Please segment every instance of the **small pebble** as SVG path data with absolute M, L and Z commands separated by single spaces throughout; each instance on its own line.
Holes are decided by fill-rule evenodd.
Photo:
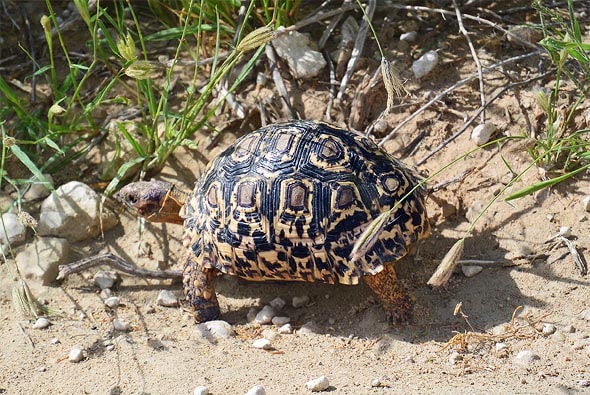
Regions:
M 587 212 L 590 212 L 590 196 L 585 196 L 582 201 L 584 210 Z
M 305 384 L 305 387 L 313 392 L 318 392 L 326 390 L 329 386 L 329 382 L 328 380 L 325 376 L 321 376 L 317 378 L 309 381 Z
M 178 305 L 178 299 L 177 295 L 173 292 L 168 290 L 161 290 L 158 295 L 156 303 L 161 306 L 168 307 L 177 307 Z
M 487 143 L 498 128 L 492 123 L 484 123 L 479 125 L 474 128 L 471 134 L 471 139 L 475 144 L 479 146 Z
M 105 300 L 114 295 L 111 294 L 113 293 L 111 289 L 109 288 L 104 288 L 106 289 L 102 289 L 99 295 L 103 300 Z
M 50 342 L 52 344 L 59 344 L 60 342 L 61 341 L 57 338 L 55 337 L 51 339 Z
M 528 368 L 535 360 L 539 360 L 540 358 L 537 354 L 530 350 L 523 350 L 518 353 L 514 360 L 514 362 L 518 365 L 522 367 Z
M 272 322 L 272 318 L 275 316 L 275 312 L 273 308 L 269 305 L 265 305 L 257 314 L 254 321 L 259 324 L 263 325 L 265 324 L 269 324 Z
M 577 384 L 582 387 L 589 387 L 590 385 L 590 380 L 587 379 L 577 380 Z
M 416 78 L 421 78 L 425 76 L 432 71 L 438 62 L 439 59 L 438 52 L 432 50 L 427 52 L 423 55 L 417 60 L 413 62 L 412 66 L 412 70 Z
M 416 40 L 418 33 L 415 31 L 408 31 L 410 32 L 402 33 L 399 38 L 402 41 L 410 42 L 414 42 Z
M 271 341 L 267 339 L 263 338 L 262 338 L 254 341 L 252 345 L 255 348 L 261 349 L 268 350 L 272 348 Z
M 263 386 L 261 385 L 255 385 L 254 387 L 250 388 L 246 394 L 247 395 L 266 395 L 266 392 Z
M 84 358 L 84 351 L 80 348 L 74 348 L 70 350 L 68 357 L 69 362 L 76 363 L 81 362 Z
M 213 320 L 215 321 L 210 321 L 202 323 L 197 325 L 201 330 L 203 330 L 212 335 L 216 338 L 228 338 L 235 335 L 235 333 L 233 329 L 229 323 L 225 321 L 221 320 Z
M 46 366 L 42 366 L 38 368 L 38 371 L 41 372 L 45 372 L 47 371 L 47 367 Z
M 292 325 L 288 323 L 284 325 L 283 325 L 277 330 L 279 334 L 291 334 L 293 331 Z
M 472 277 L 479 273 L 483 270 L 483 267 L 475 265 L 463 265 L 461 268 L 463 274 L 467 277 Z
M 299 308 L 304 306 L 308 304 L 310 300 L 309 296 L 305 295 L 301 296 L 296 296 L 292 298 L 292 306 L 295 308 Z
M 297 334 L 315 334 L 320 333 L 320 331 L 316 323 L 312 321 L 305 323 L 297 332 Z
M 542 333 L 544 336 L 548 336 L 556 332 L 556 328 L 557 329 L 555 325 L 548 323 L 544 323 L 542 329 Z
M 290 317 L 282 316 L 276 316 L 272 318 L 272 324 L 275 325 L 281 326 L 290 322 Z
M 503 342 L 499 342 L 495 344 L 495 349 L 497 353 L 498 353 L 505 351 L 507 348 L 507 344 Z
M 372 388 L 373 387 L 380 387 L 381 385 L 381 380 L 377 378 L 376 378 L 372 380 L 370 384 Z
M 277 297 L 270 302 L 270 306 L 274 308 L 276 310 L 282 310 L 283 308 L 286 304 L 285 300 L 279 297 Z
M 130 323 L 124 320 L 117 318 L 113 320 L 113 328 L 118 331 L 128 331 L 130 328 Z
M 115 296 L 111 296 L 104 301 L 105 305 L 112 309 L 114 309 L 118 307 L 120 303 L 120 301 L 119 297 Z
M 113 271 L 98 271 L 94 276 L 93 280 L 95 284 L 101 289 L 112 288 L 116 281 L 117 281 L 118 277 L 117 273 Z
M 207 395 L 209 394 L 209 390 L 207 386 L 199 386 L 195 388 L 193 392 L 194 395 Z
M 32 326 L 33 329 L 45 329 L 49 327 L 50 323 L 48 319 L 44 317 L 39 317 Z

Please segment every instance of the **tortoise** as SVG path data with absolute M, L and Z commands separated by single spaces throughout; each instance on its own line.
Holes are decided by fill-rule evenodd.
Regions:
M 220 311 L 214 287 L 215 280 L 219 272 L 255 281 L 278 280 L 357 284 L 362 277 L 379 298 L 388 316 L 395 321 L 404 321 L 411 317 L 413 302 L 407 291 L 397 278 L 393 263 L 405 255 L 412 243 L 427 236 L 429 231 L 425 202 L 426 191 L 420 184 L 420 178 L 400 161 L 392 157 L 367 137 L 324 123 L 299 120 L 266 126 L 240 138 L 209 164 L 191 192 L 184 191 L 171 184 L 159 181 L 141 181 L 129 184 L 119 191 L 116 198 L 150 221 L 184 224 L 183 245 L 187 249 L 184 257 L 183 288 L 187 299 L 194 309 L 197 323 L 217 319 Z M 352 249 L 359 236 L 370 222 L 397 204 L 393 212 L 378 234 L 371 248 L 354 262 L 350 258 Z M 407 198 L 398 204 L 409 191 Z

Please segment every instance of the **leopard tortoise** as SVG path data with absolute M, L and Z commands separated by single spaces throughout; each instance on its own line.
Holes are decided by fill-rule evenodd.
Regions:
M 220 311 L 214 287 L 215 279 L 219 272 L 255 281 L 278 280 L 357 284 L 361 276 L 379 298 L 388 316 L 401 322 L 411 316 L 413 302 L 407 291 L 398 281 L 393 264 L 407 253 L 409 245 L 428 235 L 429 227 L 424 201 L 426 193 L 424 188 L 418 187 L 399 205 L 400 199 L 418 185 L 420 179 L 401 162 L 389 155 L 364 136 L 323 123 L 308 121 L 292 121 L 264 127 L 242 137 L 211 162 L 191 193 L 161 181 L 137 182 L 127 185 L 117 195 L 118 199 L 150 221 L 184 224 L 183 245 L 187 248 L 184 260 L 183 285 L 186 297 L 194 309 L 197 323 L 216 319 Z M 367 225 L 378 216 L 398 204 L 369 250 L 353 262 L 350 257 L 353 246 Z

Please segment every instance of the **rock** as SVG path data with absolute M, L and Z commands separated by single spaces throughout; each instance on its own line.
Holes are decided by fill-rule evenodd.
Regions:
M 117 272 L 113 271 L 97 271 L 93 278 L 94 284 L 98 286 L 102 290 L 108 288 L 112 288 L 117 280 L 118 280 L 118 276 Z
M 266 393 L 264 387 L 261 385 L 255 385 L 254 387 L 250 388 L 246 394 L 247 395 L 266 395 Z
M 107 230 L 117 225 L 117 220 L 113 213 L 104 206 L 101 213 L 99 206 L 100 200 L 99 195 L 88 186 L 80 182 L 73 181 L 59 187 L 55 192 L 47 197 L 42 203 L 40 217 L 37 232 L 40 236 L 57 236 L 65 238 L 71 241 L 78 241 L 98 236 L 103 230 Z
M 272 348 L 271 341 L 267 339 L 263 338 L 262 338 L 254 341 L 252 345 L 255 348 L 261 349 L 268 350 Z
M 301 296 L 296 296 L 292 298 L 292 306 L 295 308 L 299 308 L 304 306 L 308 304 L 310 300 L 309 296 L 305 295 Z
M 36 239 L 34 242 L 28 245 L 16 255 L 16 261 L 24 278 L 41 280 L 44 286 L 54 281 L 57 276 L 60 265 L 67 263 L 70 250 L 70 246 L 67 240 L 62 238 L 42 237 Z
M 280 34 L 280 28 L 276 30 L 279 34 L 272 42 L 278 56 L 286 60 L 289 67 L 294 77 L 298 79 L 309 79 L 318 75 L 322 69 L 326 66 L 326 61 L 321 53 L 310 48 L 310 41 L 307 35 L 295 31 L 291 31 L 287 33 Z
M 281 326 L 277 331 L 279 334 L 291 334 L 293 331 L 292 325 L 288 323 L 286 324 Z
M 537 354 L 530 350 L 523 350 L 518 353 L 514 360 L 514 363 L 524 368 L 529 368 L 534 362 L 535 361 L 540 359 L 540 358 Z
M 2 214 L 0 225 L 0 249 L 5 251 L 8 246 L 14 247 L 21 244 L 25 241 L 26 237 L 26 228 L 19 220 L 16 214 L 11 213 L 7 212 L 7 213 Z M 5 226 L 1 226 L 2 224 Z
M 282 310 L 286 304 L 285 300 L 279 297 L 278 297 L 274 299 L 269 303 L 272 308 L 276 310 Z
M 311 321 L 306 323 L 297 331 L 297 334 L 302 334 L 306 335 L 311 334 L 317 334 L 321 332 L 319 328 L 315 322 Z
M 167 290 L 161 290 L 158 295 L 156 303 L 161 306 L 168 307 L 177 307 L 178 305 L 178 298 L 174 292 Z
M 374 378 L 376 379 L 371 380 L 370 386 L 374 388 L 376 388 L 381 386 L 381 380 L 378 378 Z
M 113 292 L 112 292 L 111 288 L 105 288 L 103 289 L 102 289 L 99 295 L 101 298 L 105 300 L 113 296 Z
M 275 325 L 281 326 L 290 322 L 290 317 L 282 316 L 276 316 L 272 318 L 272 324 Z
M 507 344 L 503 342 L 499 342 L 495 344 L 495 349 L 496 353 L 500 353 L 498 354 L 505 352 L 507 349 Z
M 248 323 L 249 322 L 254 322 L 255 318 L 256 318 L 257 312 L 256 308 L 252 307 L 251 307 L 248 312 L 246 318 Z
M 45 329 L 49 327 L 51 325 L 50 324 L 49 320 L 45 317 L 39 317 L 32 326 L 33 329 Z
M 480 266 L 474 265 L 463 265 L 461 268 L 462 273 L 467 277 L 472 277 L 481 272 L 484 269 Z
M 130 323 L 122 319 L 118 318 L 117 318 L 113 320 L 113 326 L 114 330 L 119 331 L 126 331 L 130 330 Z
M 548 336 L 551 335 L 556 332 L 557 329 L 555 325 L 548 323 L 544 323 L 542 329 L 542 333 L 544 336 Z
M 275 316 L 275 312 L 273 308 L 269 305 L 265 305 L 257 314 L 254 321 L 259 324 L 263 325 L 265 324 L 269 324 L 272 322 L 272 318 Z
M 120 301 L 119 297 L 115 296 L 111 296 L 104 301 L 105 305 L 112 309 L 114 309 L 118 307 L 120 303 Z
M 439 59 L 438 52 L 432 50 L 427 52 L 423 55 L 417 60 L 413 62 L 412 66 L 412 70 L 416 78 L 420 79 L 425 76 L 432 71 L 438 62 Z
M 329 383 L 328 379 L 324 376 L 321 376 L 317 378 L 309 381 L 305 384 L 305 387 L 309 390 L 313 392 L 320 392 L 325 390 L 329 388 Z
M 235 333 L 231 326 L 228 322 L 221 320 L 215 320 L 197 324 L 197 328 L 205 337 L 212 336 L 218 339 L 223 339 L 231 337 L 235 335 Z
M 49 188 L 46 183 L 38 181 L 36 177 L 35 177 L 29 188 L 23 196 L 24 200 L 28 201 L 32 201 L 42 199 L 48 196 L 51 192 Z M 54 180 L 50 174 L 43 174 L 43 175 L 53 190 Z
M 195 388 L 193 392 L 193 395 L 207 395 L 209 394 L 209 390 L 207 386 L 199 386 Z
M 74 348 L 70 350 L 68 357 L 68 361 L 73 363 L 77 363 L 83 360 L 84 358 L 84 353 L 83 349 L 79 348 Z
M 586 212 L 590 212 L 590 196 L 587 196 L 583 198 L 582 203 L 583 207 Z
M 415 31 L 411 31 L 403 33 L 399 36 L 400 41 L 413 42 L 415 41 L 418 35 L 419 34 Z
M 484 123 L 479 125 L 474 128 L 471 134 L 471 139 L 476 145 L 480 146 L 486 144 L 490 139 L 492 135 L 496 132 L 497 128 L 493 123 Z

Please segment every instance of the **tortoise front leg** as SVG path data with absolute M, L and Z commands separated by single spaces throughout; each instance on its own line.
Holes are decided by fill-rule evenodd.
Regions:
M 217 269 L 213 268 L 204 268 L 203 265 L 195 262 L 195 258 L 191 255 L 189 255 L 183 274 L 183 282 L 184 292 L 188 301 L 194 309 L 196 322 L 199 323 L 214 320 L 218 318 L 220 314 L 220 310 L 214 288 L 215 278 L 217 274 Z
M 402 322 L 411 320 L 414 303 L 406 288 L 398 281 L 393 263 L 384 264 L 384 269 L 375 275 L 371 276 L 364 276 L 366 282 L 379 298 L 388 317 L 397 322 Z

